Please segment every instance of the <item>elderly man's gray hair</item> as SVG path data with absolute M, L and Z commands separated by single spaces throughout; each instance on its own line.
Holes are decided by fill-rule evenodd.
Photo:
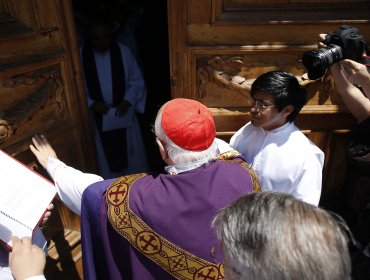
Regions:
M 351 266 L 348 245 L 348 228 L 342 219 L 322 209 L 299 200 L 288 194 L 273 192 L 263 192 L 248 195 L 239 199 L 230 206 L 220 211 L 213 223 L 223 247 L 225 258 L 225 279 L 276 280 L 286 280 L 290 279 L 303 280 L 350 280 Z

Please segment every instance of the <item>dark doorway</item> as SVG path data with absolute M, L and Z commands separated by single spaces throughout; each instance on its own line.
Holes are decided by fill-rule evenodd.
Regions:
M 85 26 L 88 20 L 103 13 L 108 14 L 113 20 L 117 22 L 117 33 L 123 43 L 127 45 L 133 52 L 142 68 L 143 74 L 147 89 L 147 99 L 145 113 L 139 116 L 142 131 L 146 147 L 150 169 L 153 171 L 163 171 L 164 164 L 159 154 L 152 131 L 152 127 L 158 110 L 171 97 L 170 90 L 168 36 L 167 8 L 167 4 L 166 0 L 151 1 L 147 0 L 73 0 L 73 6 L 75 14 L 76 29 L 78 34 L 78 40 L 81 45 L 85 36 Z
M 138 44 L 140 53 L 142 58 L 145 80 L 147 84 L 148 94 L 145 119 L 142 123 L 144 136 L 147 142 L 149 162 L 151 167 L 157 171 L 163 171 L 164 164 L 160 156 L 156 145 L 154 136 L 151 132 L 151 127 L 154 123 L 157 111 L 164 103 L 170 99 L 170 81 L 169 60 L 168 37 L 167 6 L 166 0 L 153 1 L 147 0 L 142 2 L 144 3 L 144 8 L 142 21 L 138 33 Z

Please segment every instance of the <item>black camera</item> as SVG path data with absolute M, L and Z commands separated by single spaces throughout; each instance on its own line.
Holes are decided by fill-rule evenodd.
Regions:
M 323 76 L 328 68 L 333 64 L 343 59 L 350 59 L 358 62 L 362 62 L 363 53 L 367 51 L 367 45 L 362 35 L 360 35 L 357 28 L 345 25 L 342 25 L 339 29 L 328 34 L 323 42 L 327 47 L 316 50 L 308 51 L 303 54 L 302 61 L 308 72 L 308 79 L 314 80 Z

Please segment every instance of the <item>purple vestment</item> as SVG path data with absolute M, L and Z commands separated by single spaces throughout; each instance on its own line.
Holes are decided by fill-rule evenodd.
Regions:
M 211 226 L 211 222 L 218 211 L 230 204 L 241 196 L 250 193 L 259 188 L 259 184 L 254 172 L 234 161 L 225 161 L 217 160 L 190 171 L 175 175 L 164 174 L 143 176 L 133 183 L 129 192 L 129 205 L 132 211 L 154 231 L 160 236 L 193 255 L 213 263 L 222 263 L 222 253 L 215 234 Z M 161 279 L 175 279 L 170 274 L 154 262 L 134 248 L 125 238 L 120 235 L 108 219 L 107 212 L 106 190 L 115 180 L 106 180 L 94 184 L 88 187 L 82 195 L 81 227 L 84 274 L 84 279 L 133 279 L 138 280 Z

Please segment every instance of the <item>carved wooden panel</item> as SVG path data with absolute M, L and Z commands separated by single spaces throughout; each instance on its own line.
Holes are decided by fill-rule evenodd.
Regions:
M 19 69 L 15 72 L 12 71 L 0 73 L 0 116 L 0 145 L 10 145 L 23 139 L 44 131 L 46 127 L 50 129 L 59 125 L 61 121 L 68 119 L 68 113 L 65 94 L 61 77 L 60 68 L 59 63 L 54 65 L 46 66 L 42 68 L 29 70 Z M 8 98 L 15 92 L 14 98 Z
M 196 61 L 196 72 L 191 76 L 195 76 L 195 81 L 193 91 L 197 93 L 196 98 L 205 104 L 210 107 L 237 108 L 244 108 L 250 106 L 249 93 L 250 87 L 255 78 L 261 74 L 268 71 L 282 69 L 295 73 L 300 80 L 304 72 L 303 65 L 299 62 L 300 54 L 298 51 L 287 53 L 283 51 L 275 50 L 268 52 L 250 49 L 237 50 L 229 48 L 218 48 L 217 50 L 213 49 L 193 49 L 190 53 Z M 301 83 L 306 83 L 303 79 Z M 217 51 L 214 55 L 211 54 Z M 316 93 L 311 93 L 312 96 Z

